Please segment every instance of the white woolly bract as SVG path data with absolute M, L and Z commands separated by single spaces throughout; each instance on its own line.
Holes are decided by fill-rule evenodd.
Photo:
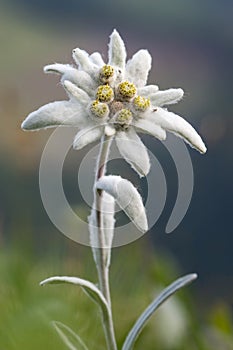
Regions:
M 138 87 L 142 87 L 145 86 L 146 82 L 147 82 L 148 74 L 151 68 L 151 64 L 152 60 L 151 56 L 147 50 L 139 50 L 132 58 L 132 59 L 127 62 L 126 69 L 127 73 L 126 77 Z
M 135 130 L 132 128 L 126 132 L 122 131 L 117 132 L 115 138 L 118 149 L 123 158 L 129 163 L 134 170 L 138 173 L 140 177 L 146 176 L 149 172 L 150 168 L 150 161 L 149 156 L 147 150 L 145 146 L 138 135 L 137 135 Z
M 82 89 L 78 87 L 70 81 L 68 80 L 64 80 L 63 84 L 68 93 L 71 98 L 74 97 L 79 103 L 85 107 L 86 107 L 87 104 L 90 103 L 91 100 L 87 93 Z
M 103 132 L 102 128 L 98 127 L 89 126 L 85 128 L 84 128 L 77 133 L 74 139 L 73 144 L 73 148 L 77 150 L 79 150 L 86 146 L 87 145 L 100 139 L 103 133 Z
M 109 64 L 113 66 L 116 66 L 122 69 L 123 70 L 125 69 L 126 53 L 126 49 L 123 41 L 119 34 L 116 30 L 114 30 L 110 37 L 109 48 L 109 53 L 108 51 L 109 59 Z
M 96 87 L 96 83 L 95 82 L 88 73 L 82 70 L 79 70 L 70 65 L 66 64 L 62 64 L 54 63 L 56 64 L 51 64 L 44 67 L 44 72 L 47 73 L 53 73 L 61 75 L 61 80 L 62 84 L 65 80 L 68 80 L 75 84 L 80 88 L 84 90 L 89 96 L 93 96 L 94 97 Z
M 124 179 L 119 176 L 114 176 L 110 175 L 108 176 L 104 176 L 96 182 L 96 188 L 100 189 L 105 191 L 115 198 L 117 203 L 130 219 L 137 227 L 137 228 L 143 232 L 145 232 L 148 230 L 148 226 L 146 214 L 142 199 L 139 193 L 136 189 L 128 180 Z
M 67 126 L 77 126 L 81 127 L 85 121 L 85 117 L 87 113 L 85 111 L 82 107 L 68 101 L 55 101 L 57 102 L 52 102 L 41 107 L 37 110 L 29 114 L 20 127 L 25 130 L 37 130 L 37 129 L 53 127 L 58 125 Z
M 150 96 L 151 103 L 155 106 L 161 106 L 161 107 L 165 105 L 174 104 L 180 101 L 182 98 L 184 94 L 184 92 L 181 88 L 177 88 L 177 89 L 172 88 L 164 91 L 159 91 L 154 94 Z

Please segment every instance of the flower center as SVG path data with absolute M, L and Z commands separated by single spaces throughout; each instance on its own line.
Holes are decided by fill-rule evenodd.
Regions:
M 114 93 L 112 88 L 108 85 L 100 85 L 97 90 L 96 95 L 96 99 L 102 102 L 108 102 L 112 101 L 114 97 Z
M 108 83 L 114 75 L 114 68 L 112 66 L 108 65 L 104 65 L 101 69 L 100 72 L 100 76 L 99 74 L 100 81 L 102 81 L 104 83 Z
M 119 96 L 122 101 L 126 100 L 130 100 L 131 99 L 135 96 L 136 92 L 136 88 L 134 84 L 127 81 L 123 81 L 125 82 L 120 83 L 118 87 L 118 92 Z
M 107 104 L 105 103 L 101 103 L 100 101 L 96 100 L 91 103 L 90 108 L 91 113 L 96 117 L 100 118 L 104 118 L 108 117 L 109 113 L 109 108 Z
M 128 81 L 123 81 L 119 83 L 115 80 L 114 83 L 112 79 L 115 74 L 114 68 L 109 65 L 105 65 L 100 69 L 99 78 L 103 84 L 98 86 L 96 93 L 95 100 L 90 104 L 89 111 L 92 117 L 103 118 L 108 118 L 110 123 L 113 123 L 114 128 L 117 130 L 127 130 L 134 117 L 136 119 L 142 116 L 142 118 L 144 113 L 150 106 L 150 100 L 142 96 L 136 96 L 137 90 L 135 85 Z
M 117 113 L 116 118 L 116 122 L 120 124 L 130 124 L 130 123 L 132 120 L 132 112 L 128 109 L 124 109 L 126 108 L 122 109 Z
M 114 119 L 114 123 L 116 130 L 127 130 L 129 126 L 130 125 L 133 118 L 132 112 L 128 109 L 124 108 L 117 112 Z
M 150 107 L 150 100 L 147 98 L 140 96 L 138 96 L 134 98 L 133 103 L 133 107 L 135 110 L 136 111 L 143 112 Z

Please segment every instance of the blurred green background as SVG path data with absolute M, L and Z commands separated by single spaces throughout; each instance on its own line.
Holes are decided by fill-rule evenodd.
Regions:
M 143 309 L 161 288 L 182 274 L 190 272 L 198 272 L 199 280 L 177 296 L 166 310 L 152 320 L 137 343 L 136 349 L 232 349 L 233 242 L 232 227 L 232 180 L 233 176 L 232 149 L 233 123 L 232 118 L 233 2 L 229 0 L 208 0 L 204 1 L 178 0 L 171 1 L 133 0 L 126 1 L 30 0 L 0 0 L 0 117 L 2 122 L 0 142 L 0 316 L 0 350 L 31 349 L 65 349 L 49 322 L 54 319 L 65 323 L 81 334 L 91 349 L 104 349 L 104 343 L 98 310 L 79 289 L 68 287 L 38 287 L 39 281 L 53 274 L 71 274 L 96 281 L 95 269 L 89 249 L 70 241 L 58 231 L 49 220 L 40 199 L 38 173 L 41 154 L 51 131 L 42 131 L 38 133 L 25 133 L 20 130 L 20 124 L 28 113 L 45 103 L 65 98 L 65 94 L 56 77 L 43 75 L 43 65 L 55 62 L 72 63 L 71 52 L 74 47 L 81 47 L 89 52 L 100 51 L 106 59 L 108 38 L 113 28 L 118 29 L 126 44 L 129 57 L 140 48 L 147 48 L 153 56 L 153 65 L 149 80 L 164 89 L 171 87 L 182 87 L 186 92 L 184 100 L 172 109 L 188 119 L 199 131 L 208 146 L 208 151 L 205 157 L 190 149 L 194 169 L 195 183 L 193 198 L 187 214 L 175 232 L 165 236 L 164 231 L 176 197 L 177 181 L 175 166 L 162 145 L 151 137 L 144 138 L 146 144 L 159 159 L 167 178 L 168 196 L 165 208 L 158 222 L 143 238 L 126 247 L 114 249 L 111 277 L 114 311 L 118 338 L 121 345 L 128 330 Z M 64 171 L 64 188 L 71 203 L 80 208 L 82 202 L 72 161 L 77 165 L 86 152 L 70 151 Z M 170 331 L 172 342 L 167 340 Z

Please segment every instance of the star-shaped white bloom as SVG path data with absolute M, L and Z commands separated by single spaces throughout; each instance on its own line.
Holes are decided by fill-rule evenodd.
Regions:
M 45 73 L 56 73 L 61 75 L 61 81 L 69 97 L 69 101 L 60 101 L 50 103 L 29 114 L 22 124 L 23 130 L 31 130 L 59 126 L 74 126 L 80 128 L 73 142 L 74 149 L 80 149 L 88 144 L 98 140 L 104 135 L 114 136 L 120 153 L 131 165 L 141 177 L 148 174 L 150 167 L 149 157 L 146 148 L 136 132 L 150 134 L 161 140 L 165 140 L 167 131 L 179 136 L 201 153 L 206 153 L 206 148 L 201 138 L 191 125 L 182 118 L 162 107 L 179 102 L 182 98 L 184 93 L 182 89 L 169 89 L 161 92 L 156 85 L 146 85 L 148 73 L 151 68 L 151 57 L 147 50 L 140 50 L 126 63 L 126 51 L 124 43 L 117 31 L 115 29 L 110 37 L 108 63 L 105 64 L 100 54 L 96 52 L 90 55 L 83 50 L 76 48 L 73 52 L 73 57 L 78 67 L 55 63 L 44 68 Z

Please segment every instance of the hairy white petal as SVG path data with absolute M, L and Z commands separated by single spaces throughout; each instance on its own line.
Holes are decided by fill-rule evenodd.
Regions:
M 146 176 L 150 169 L 150 162 L 147 150 L 139 137 L 133 128 L 131 128 L 125 132 L 126 131 L 121 131 L 117 132 L 115 138 L 119 151 L 123 157 L 140 176 Z
M 128 180 L 124 179 L 119 176 L 102 176 L 96 183 L 96 188 L 101 189 L 105 191 L 115 198 L 116 202 L 127 215 L 131 220 L 142 232 L 146 232 L 148 229 L 148 225 L 144 206 L 140 195 L 136 189 Z
M 68 64 L 64 64 L 54 63 L 55 64 L 46 65 L 44 68 L 44 72 L 47 73 L 53 73 L 61 75 L 65 75 L 66 74 L 71 76 L 76 73 L 77 69 Z
M 77 150 L 79 150 L 86 146 L 87 145 L 96 141 L 100 139 L 103 134 L 103 127 L 97 126 L 88 126 L 84 128 L 77 133 L 73 142 L 73 148 Z
M 155 111 L 151 113 L 149 117 L 151 121 L 152 121 L 166 130 L 173 133 L 178 136 L 185 140 L 190 146 L 196 149 L 201 153 L 205 153 L 207 149 L 199 134 L 195 130 L 188 122 L 181 117 L 173 113 L 159 107 Z
M 126 55 L 126 49 L 123 41 L 119 34 L 116 30 L 114 30 L 110 37 L 109 48 L 108 54 L 109 58 L 109 64 L 113 66 L 116 66 L 120 68 L 124 71 L 125 67 Z
M 37 129 L 53 127 L 60 125 L 63 126 L 74 126 L 81 127 L 85 124 L 85 120 L 87 116 L 87 114 L 83 108 L 77 103 L 72 103 L 68 101 L 60 101 L 56 102 L 52 102 L 41 107 L 37 110 L 29 114 L 22 124 L 22 129 L 27 130 L 37 130 Z
M 163 129 L 158 125 L 157 125 L 146 119 L 146 117 L 144 118 L 138 118 L 134 123 L 134 125 L 137 131 L 140 132 L 152 135 L 153 136 L 160 140 L 165 140 L 166 138 L 166 133 L 164 129 Z
M 92 62 L 98 66 L 101 67 L 105 64 L 100 53 L 99 52 L 95 52 L 93 53 L 89 56 L 89 57 Z
M 87 92 L 90 96 L 94 96 L 95 94 L 95 90 L 97 86 L 93 79 L 90 76 L 87 72 L 79 70 L 69 65 L 61 64 L 51 64 L 53 65 L 48 65 L 44 67 L 44 72 L 47 73 L 53 73 L 60 74 L 61 76 L 61 80 L 62 84 L 65 80 L 68 80 L 75 84 L 82 89 Z
M 79 103 L 83 105 L 85 107 L 89 102 L 90 104 L 90 98 L 86 92 L 80 88 L 79 88 L 74 84 L 68 80 L 64 80 L 63 84 L 65 88 L 69 94 L 70 95 L 76 99 L 77 99 Z
M 138 89 L 138 95 L 140 95 L 144 97 L 150 98 L 151 95 L 157 92 L 158 92 L 159 88 L 157 85 L 149 85 L 139 88 Z
M 176 88 L 172 88 L 164 91 L 159 91 L 156 93 L 150 96 L 150 98 L 152 105 L 157 106 L 162 106 L 172 104 L 174 104 L 181 100 L 184 94 L 184 91 L 180 88 L 174 89 Z
M 75 61 L 79 67 L 80 68 L 90 74 L 92 74 L 94 70 L 95 65 L 94 65 L 92 61 L 90 60 L 89 55 L 85 50 L 82 50 L 78 48 L 77 48 L 73 50 L 72 54 Z
M 138 87 L 142 87 L 146 84 L 148 76 L 149 71 L 151 68 L 151 64 L 152 60 L 151 56 L 147 50 L 139 50 L 132 58 L 132 59 L 127 62 L 126 69 L 126 78 L 133 83 Z

